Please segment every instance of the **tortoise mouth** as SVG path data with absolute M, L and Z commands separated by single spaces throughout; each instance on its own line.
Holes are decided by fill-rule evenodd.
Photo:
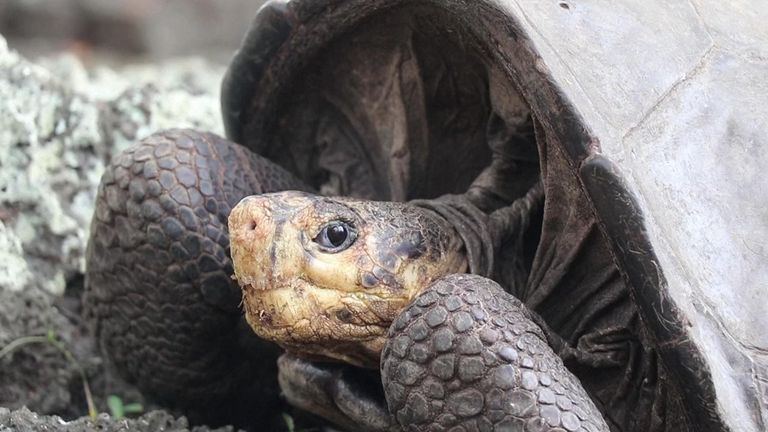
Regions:
M 346 362 L 360 366 L 374 368 L 378 366 L 378 359 L 389 324 L 408 301 L 398 298 L 383 298 L 374 294 L 360 293 L 351 293 L 319 287 L 302 280 L 295 280 L 289 285 L 263 290 L 247 285 L 242 286 L 245 317 L 258 336 L 277 343 L 285 349 L 303 357 Z

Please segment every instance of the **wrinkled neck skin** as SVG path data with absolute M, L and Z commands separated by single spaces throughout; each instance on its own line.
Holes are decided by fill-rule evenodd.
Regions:
M 431 213 L 437 219 L 442 221 L 443 225 L 442 229 L 449 231 L 461 241 L 461 247 L 457 253 L 462 254 L 467 264 L 467 269 L 455 269 L 454 273 L 462 273 L 467 272 L 487 277 L 492 277 L 494 266 L 494 259 L 499 243 L 494 241 L 496 229 L 494 220 L 487 214 L 482 211 L 463 195 L 447 195 L 431 200 L 415 200 L 408 203 Z
M 522 242 L 526 231 L 530 229 L 533 217 L 542 211 L 544 202 L 543 184 L 537 181 L 525 195 L 516 200 L 512 204 L 487 213 L 482 210 L 468 195 L 447 195 L 431 200 L 415 200 L 408 203 L 432 213 L 435 218 L 442 220 L 444 229 L 451 230 L 462 242 L 460 253 L 464 255 L 468 266 L 466 272 L 490 278 L 499 279 L 499 273 L 496 267 L 496 259 L 501 248 L 510 248 L 515 252 L 522 253 Z M 520 281 L 504 280 L 497 280 L 497 282 L 508 288 Z M 505 266 L 512 264 L 505 261 Z

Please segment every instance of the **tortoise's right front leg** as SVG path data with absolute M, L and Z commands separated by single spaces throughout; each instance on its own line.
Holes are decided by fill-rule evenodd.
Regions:
M 382 356 L 382 379 L 389 409 L 405 431 L 449 430 L 454 431 L 485 430 L 518 432 L 541 431 L 597 432 L 609 430 L 602 416 L 577 379 L 566 369 L 561 360 L 551 349 L 541 328 L 536 325 L 531 314 L 524 305 L 491 280 L 475 275 L 457 274 L 441 278 L 417 298 L 393 323 Z
M 239 308 L 242 293 L 232 278 L 227 219 L 230 209 L 247 195 L 290 189 L 308 190 L 303 184 L 283 169 L 235 144 L 214 135 L 187 130 L 171 130 L 153 135 L 116 157 L 105 173 L 100 184 L 87 254 L 86 306 L 95 324 L 96 335 L 109 361 L 125 379 L 137 385 L 141 391 L 170 407 L 179 408 L 195 421 L 254 424 L 273 414 L 279 399 L 276 378 L 277 348 L 257 338 L 245 323 Z

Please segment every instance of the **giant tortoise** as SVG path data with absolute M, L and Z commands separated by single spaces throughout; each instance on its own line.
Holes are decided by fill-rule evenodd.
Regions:
M 270 2 L 260 9 L 223 82 L 222 108 L 228 140 L 203 132 L 178 130 L 156 133 L 114 159 L 100 185 L 87 256 L 86 303 L 110 366 L 150 396 L 201 421 L 261 427 L 284 399 L 350 430 L 462 430 L 761 431 L 768 425 L 768 375 L 766 230 L 768 188 L 759 169 L 767 166 L 768 30 L 766 9 L 744 1 L 724 3 L 710 0 L 629 2 L 484 0 L 291 0 Z M 278 342 L 287 353 L 255 335 L 248 323 L 261 335 Z

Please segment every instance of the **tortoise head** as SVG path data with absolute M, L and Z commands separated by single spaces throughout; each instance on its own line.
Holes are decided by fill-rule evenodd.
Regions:
M 411 300 L 434 280 L 449 273 L 464 272 L 467 267 L 463 244 L 451 226 L 427 210 L 401 203 L 365 201 L 346 198 L 330 198 L 297 192 L 282 192 L 244 198 L 232 211 L 229 217 L 230 242 L 235 276 L 243 291 L 243 302 L 247 321 L 259 336 L 276 342 L 291 352 L 311 358 L 335 359 L 362 366 L 377 367 L 385 335 L 392 321 Z

